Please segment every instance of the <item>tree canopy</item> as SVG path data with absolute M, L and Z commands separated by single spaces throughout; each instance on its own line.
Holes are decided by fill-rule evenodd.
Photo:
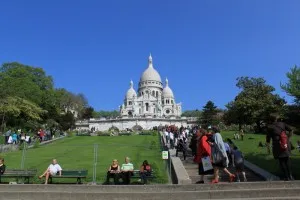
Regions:
M 271 113 L 283 113 L 283 107 L 286 101 L 278 95 L 273 93 L 275 90 L 275 88 L 267 84 L 263 78 L 243 77 L 237 78 L 237 87 L 241 90 L 239 94 L 235 97 L 235 100 L 231 102 L 226 105 L 227 109 L 225 113 L 224 119 L 227 124 L 232 124 L 230 123 L 238 124 L 241 126 L 245 124 L 249 125 L 256 124 L 257 131 L 261 131 L 262 123 L 267 121 Z
M 291 71 L 286 74 L 286 75 L 288 79 L 288 83 L 284 84 L 281 84 L 281 88 L 289 95 L 293 97 L 294 97 L 295 103 L 299 105 L 300 105 L 300 69 L 299 67 L 295 65 L 291 70 Z
M 46 73 L 42 68 L 25 65 L 15 62 L 10 63 L 5 63 L 1 66 L 0 71 L 0 115 L 2 119 L 2 124 L 13 127 L 20 127 L 18 128 L 31 127 L 38 128 L 38 126 L 51 127 L 54 131 L 54 127 L 65 129 L 68 127 L 73 127 L 75 121 L 67 111 L 75 111 L 79 113 L 79 117 L 84 116 L 83 113 L 88 106 L 88 103 L 83 94 L 75 94 L 62 88 L 55 89 L 52 77 L 46 74 Z

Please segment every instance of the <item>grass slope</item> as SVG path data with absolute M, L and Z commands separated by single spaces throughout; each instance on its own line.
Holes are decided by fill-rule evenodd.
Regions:
M 227 132 L 223 131 L 225 132 L 221 132 L 223 139 L 230 138 L 240 150 L 244 153 L 246 160 L 247 160 L 268 171 L 276 175 L 281 176 L 282 176 L 279 165 L 277 160 L 274 160 L 273 155 L 269 155 L 266 148 L 264 147 L 258 147 L 260 141 L 264 144 L 266 140 L 266 136 L 261 134 L 245 134 L 244 141 L 238 140 L 233 140 L 233 136 L 234 132 Z M 293 174 L 296 179 L 300 179 L 300 172 L 299 168 L 300 164 L 300 155 L 299 151 L 296 149 L 292 151 L 292 168 Z M 296 135 L 293 135 L 292 140 L 291 139 L 292 143 L 296 148 L 297 141 L 300 140 L 300 136 Z
M 92 181 L 94 161 L 94 145 L 98 144 L 98 161 L 96 162 L 97 168 L 97 182 L 103 182 L 106 176 L 106 172 L 111 163 L 112 159 L 118 159 L 120 165 L 122 164 L 125 156 L 129 156 L 136 170 L 142 164 L 143 160 L 148 160 L 152 167 L 157 173 L 158 178 L 153 181 L 157 183 L 167 183 L 167 174 L 164 161 L 161 158 L 161 151 L 159 141 L 157 136 L 136 136 L 103 137 L 92 137 L 84 136 L 70 137 L 45 146 L 40 146 L 39 148 L 31 149 L 27 149 L 26 154 L 24 168 L 37 168 L 39 174 L 47 168 L 53 158 L 57 159 L 63 169 L 87 169 L 89 170 L 87 181 Z M 7 168 L 21 168 L 22 151 L 17 152 L 14 152 L 3 154 Z M 36 177 L 35 182 L 39 182 Z M 60 180 L 55 180 L 55 182 L 60 182 Z

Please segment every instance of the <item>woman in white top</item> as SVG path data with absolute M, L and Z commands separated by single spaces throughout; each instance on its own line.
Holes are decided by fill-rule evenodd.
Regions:
M 56 159 L 53 159 L 52 164 L 49 165 L 49 166 L 42 175 L 39 176 L 39 180 L 40 179 L 43 177 L 45 177 L 45 184 L 48 184 L 48 180 L 50 176 L 53 176 L 57 174 L 58 172 L 60 177 L 62 173 L 62 169 L 60 165 L 58 164 Z

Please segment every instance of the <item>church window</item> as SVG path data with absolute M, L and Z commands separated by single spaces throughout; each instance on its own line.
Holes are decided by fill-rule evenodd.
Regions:
M 154 114 L 156 111 L 155 107 L 153 110 Z
M 132 105 L 132 102 L 130 101 L 129 100 L 128 105 Z
M 158 91 L 156 91 L 156 97 L 158 97 Z
M 171 104 L 174 104 L 174 102 L 175 101 L 171 100 Z
M 148 113 L 149 108 L 149 104 L 148 103 L 144 104 L 146 105 L 146 110 Z
M 155 96 L 155 91 L 152 91 L 152 95 Z
M 166 114 L 169 114 L 170 112 L 170 110 L 166 110 Z
M 141 114 L 141 108 L 139 108 L 139 114 Z

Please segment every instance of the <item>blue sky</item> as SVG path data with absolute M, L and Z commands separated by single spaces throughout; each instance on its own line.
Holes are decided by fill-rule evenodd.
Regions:
M 291 102 L 290 98 L 280 89 L 280 82 L 286 82 L 286 74 L 294 64 L 300 65 L 300 1 L 296 0 L 225 0 L 189 0 L 185 1 L 173 0 L 117 0 L 108 1 L 84 0 L 54 0 L 50 1 L 30 0 L 12 0 L 0 2 L 0 63 L 14 61 L 34 66 L 43 67 L 49 75 L 54 77 L 56 87 L 63 87 L 75 93 L 81 92 L 85 94 L 92 106 L 96 109 L 110 110 L 117 109 L 122 102 L 129 85 L 130 78 L 134 81 L 136 89 L 140 76 L 147 66 L 147 60 L 150 52 L 152 53 L 154 66 L 160 74 L 163 80 L 168 77 L 170 86 L 174 92 L 177 102 L 183 102 L 183 110 L 201 108 L 209 100 L 214 101 L 218 107 L 222 107 L 234 98 L 238 92 L 235 79 L 240 76 L 264 77 L 268 83 L 274 86 L 279 94 Z

